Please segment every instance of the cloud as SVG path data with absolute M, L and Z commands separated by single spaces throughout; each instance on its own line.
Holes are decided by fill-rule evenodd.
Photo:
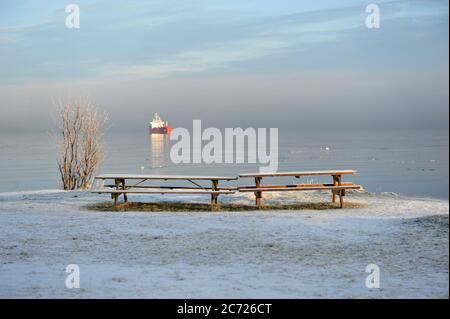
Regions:
M 311 51 L 314 46 L 342 41 L 342 36 L 352 30 L 364 31 L 365 6 L 358 1 L 348 1 L 339 4 L 321 1 L 314 5 L 289 2 L 289 7 L 275 6 L 265 2 L 265 8 L 255 2 L 244 4 L 234 1 L 224 4 L 219 2 L 177 1 L 156 1 L 145 5 L 135 1 L 128 2 L 119 1 L 107 2 L 81 1 L 82 28 L 75 31 L 64 28 L 65 13 L 61 4 L 54 3 L 45 11 L 45 6 L 39 7 L 34 17 L 32 11 L 24 16 L 32 15 L 34 24 L 23 24 L 18 17 L 14 23 L 0 29 L 0 83 L 22 83 L 41 80 L 59 80 L 70 81 L 82 79 L 89 80 L 95 77 L 134 76 L 162 77 L 180 74 L 230 70 L 238 71 L 246 65 L 282 55 L 296 65 L 295 52 Z M 382 7 L 382 23 L 386 24 L 391 20 L 409 18 L 418 27 L 423 16 L 448 16 L 448 5 L 441 1 L 435 1 L 429 4 L 422 1 L 379 2 Z M 348 42 L 349 56 L 358 44 Z M 365 57 L 349 57 L 356 60 Z
M 181 72 L 200 72 L 215 69 L 225 68 L 229 66 L 233 63 L 264 57 L 285 50 L 289 48 L 289 44 L 284 42 L 267 39 L 249 39 L 214 45 L 210 45 L 202 49 L 189 50 L 159 61 L 154 64 L 133 65 L 120 70 L 105 71 L 101 77 L 127 76 L 132 77 L 149 77 L 151 78 L 167 76 L 174 73 Z

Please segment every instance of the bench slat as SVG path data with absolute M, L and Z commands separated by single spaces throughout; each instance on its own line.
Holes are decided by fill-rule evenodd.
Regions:
M 237 177 L 225 176 L 196 176 L 174 175 L 155 175 L 133 174 L 103 174 L 95 177 L 95 179 L 137 179 L 142 180 L 140 179 L 159 180 L 229 180 L 237 180 Z
M 292 188 L 310 186 L 338 186 L 330 183 L 321 183 L 319 184 L 299 184 L 279 185 L 261 185 L 260 188 Z M 342 182 L 340 186 L 357 186 L 357 185 L 351 182 Z M 243 186 L 239 186 L 238 189 L 244 189 L 251 188 L 251 189 L 255 188 L 255 185 L 247 185 Z
M 176 189 L 197 190 L 210 190 L 213 188 L 209 187 L 201 187 L 203 188 L 195 187 L 175 186 L 163 186 L 143 185 L 128 185 L 124 186 L 127 188 L 140 189 Z M 237 190 L 237 187 L 218 187 L 217 190 Z M 105 188 L 116 188 L 116 186 L 114 185 L 104 185 Z
M 242 178 L 263 177 L 271 177 L 294 176 L 315 176 L 338 175 L 356 175 L 358 171 L 352 170 L 331 170 L 329 171 L 307 171 L 289 172 L 285 172 L 263 173 L 247 173 L 241 174 L 238 176 Z
M 331 186 L 312 186 L 307 185 L 303 186 L 292 187 L 280 188 L 279 187 L 273 188 L 262 187 L 256 188 L 238 188 L 239 193 L 240 192 L 268 192 L 289 191 L 293 191 L 316 190 L 336 190 L 353 189 L 358 190 L 356 189 L 361 189 L 363 188 L 359 185 L 353 185 Z
M 229 190 L 220 190 L 216 191 L 208 190 L 189 190 L 163 189 L 159 190 L 155 189 L 128 189 L 124 190 L 110 189 L 95 189 L 90 192 L 94 193 L 125 194 L 233 194 L 236 192 Z

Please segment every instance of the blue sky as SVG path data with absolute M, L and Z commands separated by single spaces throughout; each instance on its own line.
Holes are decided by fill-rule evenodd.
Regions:
M 387 116 L 394 106 L 399 110 L 390 126 L 449 126 L 441 117 L 448 111 L 448 91 L 442 87 L 448 84 L 448 1 L 364 1 L 356 0 L 334 1 L 267 0 L 249 1 L 173 1 L 72 1 L 81 7 L 81 29 L 65 28 L 65 6 L 71 2 L 57 1 L 0 1 L 0 94 L 5 104 L 0 111 L 4 118 L 3 128 L 7 128 L 12 118 L 26 127 L 30 114 L 41 119 L 43 127 L 48 124 L 45 117 L 52 99 L 71 94 L 87 94 L 119 119 L 124 105 L 134 110 L 128 124 L 131 128 L 134 121 L 155 111 L 184 124 L 179 111 L 188 108 L 193 115 L 211 119 L 228 113 L 224 109 L 233 110 L 245 117 L 248 109 L 257 106 L 266 111 L 253 123 L 247 120 L 241 123 L 255 126 L 266 123 L 274 107 L 282 107 L 287 118 L 279 117 L 280 124 L 308 106 L 306 116 L 318 117 L 332 105 L 348 116 L 360 111 L 369 123 L 375 108 L 381 109 L 377 116 Z M 381 29 L 365 28 L 366 6 L 370 3 L 379 4 L 381 12 Z M 383 105 L 358 106 L 370 92 L 376 92 Z M 275 89 L 271 96 L 261 96 L 261 87 Z M 237 95 L 231 100 L 228 89 L 236 84 L 241 82 L 242 88 L 229 89 Z M 425 103 L 432 115 L 424 119 L 422 109 Z M 404 119 L 399 114 L 410 111 L 416 117 Z M 232 122 L 233 117 L 224 116 L 224 125 Z M 175 98 L 177 91 L 184 95 L 185 100 Z M 298 96 L 298 83 L 305 94 Z M 205 109 L 212 114 L 208 118 Z

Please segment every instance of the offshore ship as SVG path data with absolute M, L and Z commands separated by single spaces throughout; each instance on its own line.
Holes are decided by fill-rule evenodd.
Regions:
M 156 112 L 153 119 L 150 123 L 150 125 L 149 130 L 150 128 L 150 133 L 155 134 L 170 134 L 172 130 L 173 129 L 169 126 L 167 121 L 162 121 L 160 117 Z

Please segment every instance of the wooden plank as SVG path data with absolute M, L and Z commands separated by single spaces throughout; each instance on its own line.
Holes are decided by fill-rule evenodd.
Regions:
M 250 188 L 238 189 L 239 192 L 260 192 L 269 191 L 273 192 L 282 191 L 294 191 L 315 190 L 336 190 L 353 189 L 357 190 L 362 188 L 361 187 L 360 185 L 342 185 L 340 186 L 304 186 L 300 187 L 278 188 L 268 188 L 264 187 L 254 188 Z
M 201 176 L 179 175 L 155 175 L 133 174 L 102 174 L 95 177 L 95 179 L 136 179 L 140 180 L 144 179 L 155 180 L 230 180 L 237 180 L 239 177 L 227 176 Z
M 269 188 L 291 188 L 307 186 L 335 186 L 335 184 L 329 183 L 322 183 L 318 184 L 298 184 L 278 185 L 264 185 L 258 187 Z M 244 189 L 249 188 L 253 189 L 256 188 L 255 185 L 243 185 L 245 186 L 240 186 L 236 188 L 239 189 Z M 353 186 L 357 185 L 351 182 L 343 182 L 345 183 L 341 183 L 341 185 L 346 186 Z
M 134 185 L 129 185 L 124 188 L 143 189 L 176 189 L 197 190 L 202 190 L 202 189 L 207 190 L 211 190 L 213 189 L 208 187 L 202 188 L 195 187 L 189 186 L 166 186 L 146 185 L 140 185 L 132 186 Z M 217 190 L 237 190 L 237 187 L 218 187 Z M 105 187 L 113 187 L 115 186 L 109 185 L 105 185 Z
M 167 189 L 169 190 L 146 189 L 128 189 L 124 190 L 108 189 L 97 189 L 95 190 L 91 190 L 91 193 L 97 193 L 102 194 L 100 193 L 123 194 L 234 194 L 234 191 L 222 190 L 213 191 L 207 190 L 173 190 Z
M 354 170 L 331 170 L 327 171 L 308 171 L 286 172 L 263 173 L 248 173 L 240 174 L 239 177 L 242 178 L 268 177 L 272 177 L 293 176 L 324 176 L 331 175 L 329 176 L 338 175 L 356 175 L 358 171 Z

